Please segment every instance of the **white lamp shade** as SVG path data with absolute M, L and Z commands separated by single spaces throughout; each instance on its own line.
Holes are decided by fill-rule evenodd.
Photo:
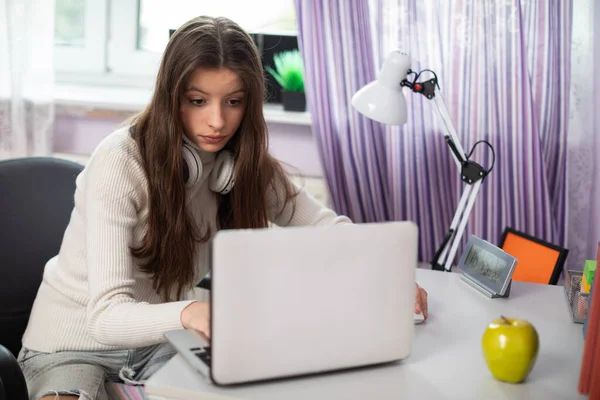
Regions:
M 408 69 L 410 68 L 410 57 L 407 55 L 398 51 L 394 51 L 388 57 L 384 63 L 377 80 L 369 83 L 356 92 L 352 98 L 351 104 L 356 110 L 370 119 L 381 123 L 393 125 L 401 125 L 407 122 L 407 109 L 406 100 L 402 91 L 401 81 L 406 78 Z

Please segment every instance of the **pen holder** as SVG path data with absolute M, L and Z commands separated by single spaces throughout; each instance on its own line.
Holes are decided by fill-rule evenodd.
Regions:
M 583 274 L 581 271 L 565 270 L 565 290 L 573 322 L 583 324 L 587 316 L 589 303 L 589 294 L 580 292 L 581 281 Z

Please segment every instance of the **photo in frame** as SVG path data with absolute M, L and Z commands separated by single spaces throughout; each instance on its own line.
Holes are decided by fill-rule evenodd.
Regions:
M 513 274 L 517 263 L 517 259 L 496 246 L 474 235 L 471 235 L 465 247 L 458 264 L 458 268 L 462 274 L 462 280 L 484 294 L 491 298 L 504 297 L 508 297 Z

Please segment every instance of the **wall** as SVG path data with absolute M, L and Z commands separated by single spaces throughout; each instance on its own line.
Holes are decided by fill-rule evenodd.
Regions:
M 304 123 L 287 123 L 281 122 L 281 118 L 273 118 L 278 122 L 268 122 L 270 151 L 273 155 L 284 163 L 297 182 L 316 198 L 324 204 L 330 206 L 328 191 L 322 179 L 322 170 L 316 146 L 310 126 Z M 131 114 L 121 112 L 92 110 L 75 107 L 67 107 L 57 106 L 54 137 L 54 152 L 61 157 L 70 158 L 80 162 L 84 162 L 101 140 L 117 128 Z
M 117 128 L 126 117 L 125 114 L 86 112 L 58 112 L 56 117 L 55 124 L 54 151 L 60 153 L 66 153 L 82 155 L 89 155 L 104 137 Z M 275 123 L 268 123 L 270 148 L 272 154 L 283 162 L 292 166 L 291 170 L 308 177 L 322 178 L 322 171 L 316 147 L 310 126 L 304 125 L 279 123 Z

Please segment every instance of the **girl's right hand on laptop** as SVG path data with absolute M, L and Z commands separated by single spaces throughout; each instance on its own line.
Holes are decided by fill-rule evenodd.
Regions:
M 209 303 L 195 301 L 185 307 L 181 313 L 181 320 L 182 326 L 186 329 L 192 329 L 199 332 L 208 338 L 210 338 L 210 310 Z

